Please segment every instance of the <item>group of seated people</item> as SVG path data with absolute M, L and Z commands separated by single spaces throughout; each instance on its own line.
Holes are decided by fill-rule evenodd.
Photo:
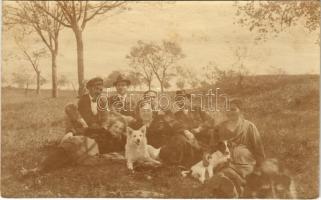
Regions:
M 98 161 L 91 158 L 95 156 L 101 156 L 112 153 L 121 153 L 125 151 L 127 125 L 135 130 L 145 125 L 148 144 L 160 149 L 159 159 L 163 165 L 174 165 L 188 168 L 202 159 L 203 155 L 212 151 L 219 140 L 228 140 L 232 147 L 231 154 L 232 160 L 229 165 L 216 169 L 221 181 L 214 181 L 213 187 L 222 188 L 221 184 L 231 183 L 234 193 L 239 191 L 245 179 L 264 159 L 265 155 L 260 135 L 255 125 L 244 118 L 241 111 L 243 103 L 238 99 L 230 100 L 230 109 L 226 114 L 227 119 L 219 124 L 205 112 L 198 108 L 190 110 L 190 95 L 183 90 L 176 92 L 175 101 L 180 109 L 175 112 L 168 110 L 157 110 L 157 92 L 150 90 L 145 92 L 142 99 L 136 103 L 135 109 L 130 109 L 132 102 L 129 103 L 127 90 L 131 82 L 120 75 L 114 83 L 117 93 L 109 98 L 107 102 L 111 110 L 99 109 L 98 101 L 103 89 L 103 81 L 100 77 L 89 80 L 86 85 L 89 93 L 79 98 L 78 105 L 71 104 L 66 106 L 66 133 L 63 137 L 54 155 L 48 156 L 41 165 L 33 170 L 33 172 L 44 172 L 53 169 L 55 165 L 64 166 L 74 164 L 94 164 Z

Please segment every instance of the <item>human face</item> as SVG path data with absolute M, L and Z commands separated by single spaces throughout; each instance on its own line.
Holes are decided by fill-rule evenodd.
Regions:
M 96 98 L 102 93 L 103 89 L 103 85 L 101 84 L 97 84 L 92 86 L 88 89 L 89 91 L 89 93 L 91 97 Z
M 155 92 L 149 91 L 149 92 L 145 94 L 144 99 L 149 100 L 150 100 L 150 102 L 154 104 L 156 101 L 157 103 L 157 94 Z
M 119 94 L 122 95 L 126 94 L 128 87 L 128 86 L 126 82 L 120 82 L 116 84 L 116 89 Z
M 237 120 L 239 117 L 241 113 L 240 109 L 236 106 L 238 105 L 232 104 L 230 105 L 230 109 L 231 110 L 227 111 L 227 116 L 229 120 Z
M 116 121 L 109 129 L 109 131 L 112 135 L 117 136 L 121 135 L 124 130 L 124 124 L 120 121 Z
M 183 97 L 177 97 L 177 99 L 176 104 L 178 109 L 180 110 L 189 108 L 191 104 L 190 101 L 190 99 L 186 97 L 182 96 Z

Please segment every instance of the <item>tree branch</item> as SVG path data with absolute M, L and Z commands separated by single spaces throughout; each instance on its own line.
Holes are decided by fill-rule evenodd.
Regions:
M 64 26 L 69 28 L 73 27 L 69 24 L 67 24 L 64 22 L 63 21 L 61 18 L 59 18 L 51 13 L 51 12 L 48 11 L 41 6 L 37 4 L 38 8 L 39 8 L 47 14 L 52 18 L 57 21 Z M 65 19 L 67 19 L 66 16 Z
M 25 56 L 26 56 L 28 60 L 32 65 L 32 66 L 36 73 L 39 71 L 37 67 L 36 67 L 34 62 L 31 57 L 27 52 L 27 51 L 23 49 L 23 52 Z
M 85 8 L 84 11 L 84 15 L 83 20 L 81 26 L 82 30 L 85 28 L 86 24 L 86 20 L 85 19 L 87 18 L 88 6 L 88 1 L 86 0 Z
M 78 14 L 77 21 L 78 22 L 81 18 L 83 12 L 83 8 L 82 1 L 78 2 L 80 3 Z
M 34 24 L 34 28 L 38 34 L 41 38 L 42 40 L 49 49 L 52 50 L 52 45 L 49 43 L 48 42 L 43 35 L 42 31 L 41 30 L 40 28 L 35 25 Z M 49 39 L 50 41 L 50 38 Z
M 69 6 L 67 2 L 63 1 L 64 2 L 56 1 L 58 4 L 58 5 L 62 10 L 64 17 L 71 26 L 72 26 L 73 22 L 73 18 L 71 14 L 70 15 L 71 11 L 69 10 Z
M 124 4 L 126 2 L 115 2 L 109 5 L 105 2 L 100 5 L 99 5 L 97 10 L 93 12 L 93 14 L 89 16 L 90 17 L 84 19 L 85 23 L 88 21 L 89 21 L 95 17 L 95 16 L 100 14 L 104 14 L 110 10 L 112 10 L 112 9 L 120 6 Z

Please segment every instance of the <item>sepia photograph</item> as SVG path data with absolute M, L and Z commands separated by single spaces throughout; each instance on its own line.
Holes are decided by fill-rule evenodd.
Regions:
M 1 53 L 1 197 L 6 198 L 177 198 L 192 199 L 217 198 L 276 199 L 319 199 L 320 87 L 320 2 L 316 0 L 288 1 L 80 1 L 15 1 L 3 0 L 2 5 Z

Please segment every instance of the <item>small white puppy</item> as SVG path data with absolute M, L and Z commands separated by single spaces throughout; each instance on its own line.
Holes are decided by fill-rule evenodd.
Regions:
M 157 149 L 147 144 L 146 131 L 146 126 L 142 126 L 139 130 L 134 130 L 128 127 L 127 134 L 127 142 L 125 148 L 125 156 L 127 160 L 127 166 L 129 170 L 133 170 L 133 163 L 137 162 L 148 163 L 154 165 L 158 165 L 161 163 L 157 160 L 159 155 L 160 149 Z
M 193 165 L 189 171 L 183 171 L 182 174 L 184 177 L 188 175 L 186 174 L 191 174 L 191 176 L 197 179 L 202 183 L 203 183 L 214 175 L 213 172 L 214 168 L 220 164 L 228 162 L 230 159 L 230 152 L 227 146 L 227 141 L 223 141 L 218 144 L 218 149 L 212 154 L 205 155 L 204 159 L 194 165 Z

